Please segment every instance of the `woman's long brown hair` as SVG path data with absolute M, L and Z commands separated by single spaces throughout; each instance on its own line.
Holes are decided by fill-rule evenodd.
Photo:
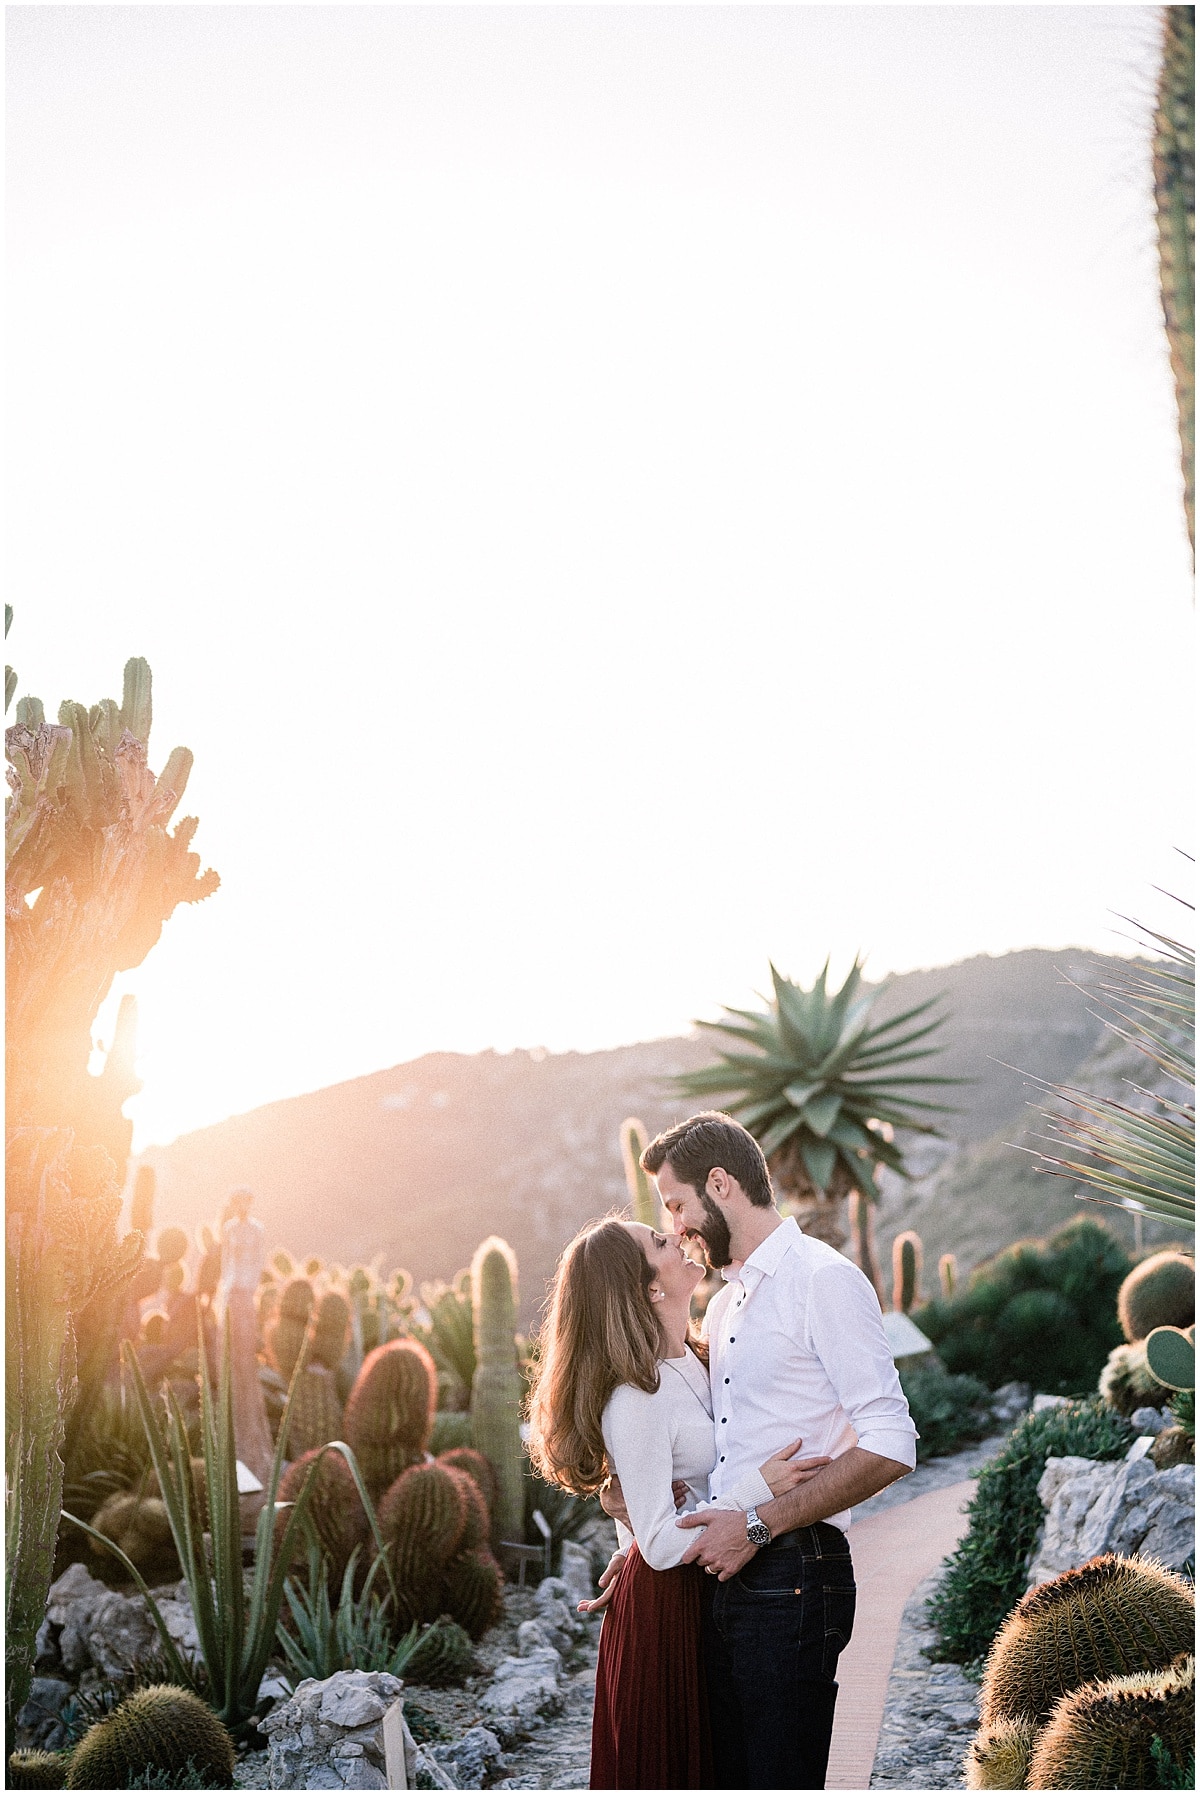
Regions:
M 550 1294 L 529 1401 L 529 1454 L 536 1471 L 547 1481 L 581 1495 L 597 1492 L 610 1473 L 600 1424 L 605 1407 L 617 1385 L 626 1384 L 650 1393 L 659 1388 L 658 1362 L 663 1350 L 661 1331 L 648 1291 L 655 1275 L 636 1238 L 622 1222 L 610 1219 L 583 1229 L 562 1253 Z

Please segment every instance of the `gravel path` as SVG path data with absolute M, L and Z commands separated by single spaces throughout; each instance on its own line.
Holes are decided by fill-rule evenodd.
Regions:
M 978 1689 L 957 1665 L 930 1662 L 922 1653 L 934 1644 L 934 1631 L 925 1620 L 925 1604 L 936 1588 L 942 1573 L 941 1567 L 918 1585 L 905 1608 L 886 1700 L 870 1788 L 963 1789 L 963 1756 L 977 1725 Z

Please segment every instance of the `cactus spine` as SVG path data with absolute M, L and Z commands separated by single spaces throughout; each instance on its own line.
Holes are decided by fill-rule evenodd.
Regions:
M 1126 1340 L 1132 1343 L 1145 1340 L 1154 1329 L 1163 1326 L 1186 1328 L 1195 1320 L 1195 1264 L 1191 1258 L 1177 1251 L 1168 1250 L 1154 1254 L 1137 1265 L 1124 1281 L 1118 1294 L 1118 1315 Z
M 131 1779 L 147 1772 L 183 1773 L 190 1760 L 203 1778 L 215 1789 L 233 1788 L 234 1754 L 230 1735 L 212 1710 L 192 1692 L 171 1685 L 157 1685 L 137 1691 L 87 1732 L 72 1755 L 67 1781 L 68 1789 L 116 1789 L 129 1787 Z
M 12 1789 L 62 1789 L 65 1782 L 70 1754 L 42 1750 L 16 1751 L 9 1757 L 6 1787 Z
M 495 1517 L 499 1539 L 517 1542 L 523 1540 L 525 1516 L 524 1457 L 520 1436 L 520 1415 L 523 1392 L 516 1351 L 516 1259 L 508 1244 L 493 1235 L 480 1244 L 472 1261 L 471 1278 L 476 1364 L 471 1396 L 472 1433 L 476 1448 L 486 1455 L 496 1472 L 498 1488 Z
M 1021 1790 L 1026 1788 L 1029 1766 L 1038 1729 L 1034 1722 L 1026 1719 L 1002 1721 L 979 1732 L 967 1752 L 964 1767 L 966 1788 L 971 1789 Z
M 314 1303 L 312 1287 L 306 1278 L 294 1278 L 285 1286 L 280 1297 L 278 1311 L 267 1337 L 267 1348 L 270 1359 L 285 1381 L 289 1383 L 304 1348 Z
M 641 1158 L 648 1144 L 647 1130 L 639 1119 L 630 1117 L 621 1124 L 620 1141 L 626 1181 L 634 1220 L 653 1228 L 657 1228 L 659 1216 L 659 1203 L 648 1176 L 641 1164 Z
M 915 1231 L 908 1230 L 898 1235 L 893 1242 L 893 1305 L 896 1311 L 906 1314 L 910 1312 L 918 1296 L 923 1257 L 922 1241 Z
M 1194 8 L 1188 4 L 1163 7 L 1164 50 L 1157 97 L 1153 151 L 1153 171 L 1158 220 L 1161 295 L 1176 391 L 1187 528 L 1194 552 L 1194 69 L 1195 43 Z
M 1153 1749 L 1156 1738 L 1174 1763 L 1182 1767 L 1194 1753 L 1195 1715 L 1194 1686 L 1195 1657 L 1181 1655 L 1172 1665 L 1157 1672 L 1142 1672 L 1088 1684 L 1062 1700 L 1037 1738 L 1029 1771 L 1029 1786 L 1035 1789 L 1147 1789 L 1162 1785 Z
M 447 1617 L 443 1617 L 428 1627 L 419 1638 L 403 1668 L 406 1681 L 431 1686 L 462 1683 L 475 1669 L 471 1638 L 463 1627 Z
M 957 1285 L 957 1262 L 955 1253 L 947 1252 L 940 1256 L 938 1264 L 939 1281 L 943 1299 L 949 1301 L 954 1297 Z
M 984 1728 L 1005 1720 L 1045 1721 L 1060 1700 L 1088 1682 L 1163 1669 L 1180 1653 L 1192 1648 L 1195 1635 L 1195 1596 L 1185 1580 L 1148 1560 L 1122 1559 L 1107 1553 L 1030 1591 L 1017 1605 L 1000 1630 L 988 1656 L 981 1693 L 980 1716 Z
M 498 1562 L 483 1545 L 461 1552 L 446 1569 L 447 1608 L 473 1640 L 479 1640 L 488 1629 L 499 1622 L 504 1613 L 502 1573 Z
M 436 1370 L 428 1351 L 414 1339 L 403 1339 L 375 1348 L 366 1358 L 348 1399 L 344 1415 L 344 1437 L 356 1454 L 368 1489 L 376 1501 L 404 1470 L 424 1460 L 436 1405 Z

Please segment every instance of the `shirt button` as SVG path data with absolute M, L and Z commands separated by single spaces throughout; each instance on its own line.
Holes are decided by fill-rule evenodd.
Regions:
M 724 1382 L 727 1386 L 729 1384 L 730 1380 L 727 1376 L 724 1380 Z
M 721 1419 L 721 1424 L 727 1424 L 727 1418 L 723 1417 Z
M 725 1462 L 725 1455 L 721 1455 L 720 1462 L 723 1463 Z
M 736 1337 L 731 1335 L 730 1340 L 730 1344 L 734 1343 Z

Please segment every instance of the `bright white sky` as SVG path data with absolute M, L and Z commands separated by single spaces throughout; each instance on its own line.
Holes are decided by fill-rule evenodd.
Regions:
M 1157 19 L 1152 7 L 16 8 L 8 9 L 9 660 L 46 704 L 118 694 L 126 655 L 145 653 L 157 680 L 152 763 L 185 741 L 197 758 L 186 803 L 223 890 L 173 921 L 130 987 L 142 1010 L 138 1144 L 438 1048 L 597 1047 L 674 1031 L 763 987 L 768 957 L 799 978 L 869 948 L 871 975 L 1030 945 L 1114 945 L 1111 910 L 1147 914 L 1150 883 L 1179 884 L 1191 619 L 1172 392 L 1159 314 L 1146 137 Z

